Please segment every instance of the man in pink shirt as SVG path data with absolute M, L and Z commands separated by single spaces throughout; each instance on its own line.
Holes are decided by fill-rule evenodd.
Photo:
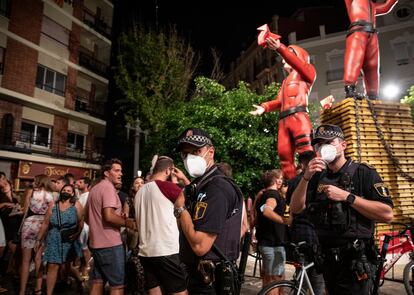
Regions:
M 92 252 L 94 260 L 94 265 L 91 274 L 91 280 L 92 284 L 90 294 L 103 294 L 104 285 L 108 281 L 110 288 L 110 294 L 124 294 L 125 276 L 125 255 L 120 234 L 120 227 L 136 228 L 134 219 L 125 219 L 122 213 L 122 206 L 115 188 L 117 184 L 121 183 L 122 171 L 122 164 L 120 160 L 116 159 L 111 159 L 103 165 L 101 174 L 102 180 L 91 189 L 85 210 L 85 219 L 89 226 L 89 246 Z

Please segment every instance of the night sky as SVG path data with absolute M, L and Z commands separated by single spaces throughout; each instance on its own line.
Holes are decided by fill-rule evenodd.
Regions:
M 222 66 L 226 69 L 231 61 L 235 60 L 241 51 L 249 46 L 257 36 L 257 27 L 263 24 L 271 22 L 272 16 L 276 14 L 287 17 L 291 15 L 298 9 L 304 7 L 323 5 L 328 6 L 336 6 L 345 11 L 343 0 L 292 0 L 252 1 L 246 2 L 230 0 L 207 0 L 196 1 L 180 0 L 176 1 L 166 0 L 145 0 L 141 1 L 131 0 L 119 1 L 117 5 L 125 5 L 122 10 L 137 22 L 149 24 L 155 26 L 157 19 L 160 26 L 167 24 L 175 24 L 178 32 L 188 40 L 194 48 L 202 53 L 202 71 L 208 71 L 211 56 L 210 48 L 215 48 L 221 55 Z M 159 6 L 156 14 L 156 4 Z

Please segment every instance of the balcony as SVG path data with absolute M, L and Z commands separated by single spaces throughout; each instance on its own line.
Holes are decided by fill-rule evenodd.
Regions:
M 330 70 L 327 71 L 327 80 L 328 84 L 330 82 L 339 81 L 343 80 L 343 77 L 344 69 L 342 68 L 338 69 Z
M 85 8 L 84 7 L 83 14 L 83 19 L 82 17 L 83 22 L 92 28 L 96 31 L 104 36 L 109 39 L 111 39 L 111 28 L 101 17 L 89 10 Z
M 94 117 L 100 118 L 105 120 L 105 109 L 106 103 L 102 101 L 89 101 L 89 99 L 78 96 L 77 97 L 75 101 L 75 111 L 86 113 Z
M 56 158 L 78 160 L 97 164 L 101 163 L 102 157 L 102 150 L 97 148 L 87 149 L 82 149 L 82 150 L 71 148 L 67 143 L 53 140 L 49 140 L 46 138 L 37 138 L 34 136 L 25 132 L 7 132 L 3 127 L 0 131 L 0 149 L 5 150 L 29 154 L 39 154 Z
M 103 62 L 97 59 L 91 54 L 85 50 L 81 48 L 79 52 L 79 65 L 83 66 L 88 69 L 104 77 L 108 78 L 108 72 L 109 66 Z

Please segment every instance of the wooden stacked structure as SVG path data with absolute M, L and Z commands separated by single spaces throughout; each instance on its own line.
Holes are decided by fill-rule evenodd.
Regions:
M 332 124 L 339 125 L 343 130 L 348 144 L 347 155 L 356 160 L 358 159 L 358 140 L 357 125 L 359 125 L 360 139 L 361 162 L 365 162 L 375 167 L 390 190 L 394 205 L 394 222 L 410 223 L 410 217 L 414 219 L 414 183 L 402 175 L 393 163 L 386 150 L 376 127 L 373 115 L 366 100 L 356 100 L 348 98 L 321 113 L 321 122 L 325 124 Z M 414 124 L 411 115 L 410 107 L 406 104 L 386 102 L 378 100 L 371 102 L 377 116 L 378 125 L 382 131 L 385 140 L 389 146 L 392 153 L 397 159 L 403 171 L 414 178 Z M 386 224 L 377 224 L 377 232 L 391 231 L 390 226 Z M 359 124 L 357 124 L 357 118 L 359 118 Z

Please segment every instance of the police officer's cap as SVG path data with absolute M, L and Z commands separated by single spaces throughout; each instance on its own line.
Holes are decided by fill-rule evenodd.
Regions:
M 335 138 L 339 138 L 344 139 L 344 134 L 342 130 L 339 126 L 328 124 L 323 124 L 318 127 L 315 132 L 312 141 L 312 145 L 313 145 L 317 144 L 319 140 L 331 140 Z
M 177 148 L 179 150 L 180 150 L 183 144 L 189 144 L 199 148 L 206 146 L 204 145 L 208 145 L 212 146 L 213 144 L 210 135 L 205 131 L 201 129 L 195 128 L 189 128 L 183 132 L 179 137 Z

